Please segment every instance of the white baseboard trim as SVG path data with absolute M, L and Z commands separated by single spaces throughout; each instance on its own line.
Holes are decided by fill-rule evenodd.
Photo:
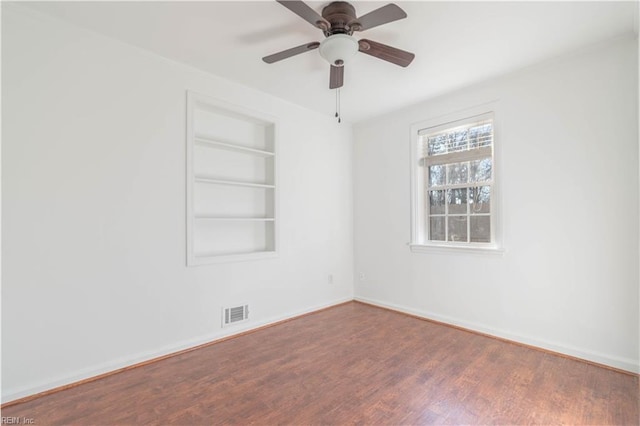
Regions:
M 640 373 L 640 360 L 635 360 L 597 352 L 574 347 L 514 333 L 498 329 L 481 324 L 466 321 L 400 305 L 385 302 L 360 296 L 355 296 L 354 300 L 412 315 L 426 319 L 452 325 L 473 331 L 493 336 L 515 342 L 539 348 L 596 363 L 637 374 Z
M 214 342 L 266 326 L 341 304 L 352 301 L 352 296 L 317 305 L 296 311 L 255 322 L 238 325 L 230 329 L 226 328 L 214 333 L 183 341 L 173 345 L 168 345 L 160 349 L 125 357 L 80 370 L 72 374 L 53 378 L 34 385 L 16 389 L 2 389 L 2 405 L 13 401 L 72 384 L 99 376 L 141 363 L 196 347 L 205 344 Z

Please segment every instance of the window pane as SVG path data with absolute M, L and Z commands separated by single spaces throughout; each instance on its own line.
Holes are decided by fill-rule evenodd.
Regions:
M 467 188 L 461 188 L 457 189 L 447 190 L 448 214 L 467 214 Z
M 429 186 L 439 186 L 444 185 L 445 181 L 445 165 L 437 165 L 435 166 L 429 166 Z
M 429 217 L 429 224 L 430 228 L 429 237 L 430 240 L 441 241 L 445 241 L 445 219 L 444 215 L 439 217 Z
M 468 149 L 468 130 L 464 128 L 463 130 L 455 131 L 449 134 L 448 152 L 454 152 L 463 151 Z
M 467 216 L 450 216 L 448 222 L 448 240 L 453 241 L 468 242 L 467 237 Z
M 490 213 L 491 190 L 491 186 L 484 186 L 480 187 L 475 187 L 469 188 L 470 198 L 469 202 L 471 207 L 470 209 L 472 214 L 481 213 Z
M 491 158 L 484 158 L 486 159 L 472 161 L 470 164 L 470 182 L 482 182 L 491 180 L 492 170 L 492 162 Z
M 448 170 L 447 177 L 447 184 L 453 184 L 468 183 L 468 174 L 469 162 L 462 162 L 460 163 L 455 163 L 447 165 Z
M 434 155 L 439 154 L 446 153 L 447 139 L 447 134 L 439 134 L 428 138 L 427 144 L 428 148 L 428 155 Z
M 429 191 L 429 208 L 430 206 L 429 213 L 432 214 L 445 214 L 445 190 L 438 190 L 436 191 Z
M 470 242 L 490 242 L 490 216 L 471 216 L 470 219 Z
M 492 123 L 486 123 L 481 125 L 473 127 L 469 129 L 469 144 L 471 148 L 475 148 L 492 145 Z

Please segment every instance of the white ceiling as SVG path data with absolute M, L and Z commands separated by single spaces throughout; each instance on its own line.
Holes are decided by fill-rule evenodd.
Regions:
M 357 38 L 367 38 L 413 52 L 417 58 L 405 69 L 360 53 L 345 69 L 345 85 L 341 91 L 343 118 L 354 123 L 495 76 L 605 40 L 637 32 L 638 2 L 591 2 L 404 2 L 399 0 L 398 5 L 407 12 L 408 18 L 356 34 Z M 330 116 L 334 114 L 335 92 L 328 89 L 329 67 L 316 50 L 269 65 L 260 60 L 264 56 L 308 42 L 323 40 L 322 32 L 274 1 L 214 1 L 210 2 L 48 2 L 24 3 L 29 7 L 139 47 L 271 94 Z M 380 2 L 355 2 L 358 17 L 385 4 Z M 328 2 L 308 1 L 309 5 L 319 12 Z

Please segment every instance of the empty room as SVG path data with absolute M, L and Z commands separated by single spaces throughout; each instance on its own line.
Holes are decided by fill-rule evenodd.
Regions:
M 2 424 L 53 425 L 369 424 L 640 425 L 640 211 L 637 1 L 470 1 L 337 2 L 266 0 L 262 1 L 111 2 L 1 1 L 2 178 L 1 351 Z

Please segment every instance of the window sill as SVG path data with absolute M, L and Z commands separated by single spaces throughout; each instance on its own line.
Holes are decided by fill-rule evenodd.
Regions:
M 500 247 L 461 246 L 449 245 L 442 245 L 408 244 L 412 253 L 439 253 L 444 254 L 461 253 L 465 253 L 485 255 L 495 255 L 502 256 L 505 252 L 504 248 Z

